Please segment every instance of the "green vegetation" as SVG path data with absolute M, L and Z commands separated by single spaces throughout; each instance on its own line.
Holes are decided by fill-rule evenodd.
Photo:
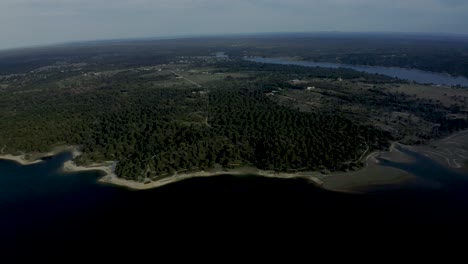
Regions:
M 84 154 L 77 159 L 79 163 L 86 164 L 94 161 L 119 160 L 116 173 L 125 178 L 138 180 L 144 177 L 158 177 L 172 174 L 177 171 L 186 171 L 212 168 L 217 164 L 224 167 L 234 167 L 242 165 L 252 165 L 259 168 L 286 171 L 326 169 L 330 170 L 345 169 L 359 166 L 358 159 L 367 146 L 378 148 L 387 145 L 384 134 L 368 126 L 362 126 L 338 115 L 326 113 L 303 113 L 274 103 L 264 94 L 272 90 L 268 80 L 265 76 L 249 80 L 228 77 L 224 80 L 210 82 L 202 89 L 187 82 L 182 83 L 172 73 L 160 74 L 157 78 L 144 70 L 125 70 L 105 77 L 101 74 L 96 75 L 67 77 L 63 80 L 54 80 L 43 89 L 35 88 L 30 90 L 14 88 L 9 92 L 2 93 L 3 108 L 1 133 L 2 145 L 6 145 L 6 151 L 44 151 L 54 144 L 82 144 Z M 169 68 L 163 72 L 173 72 Z
M 373 150 L 387 148 L 391 139 L 406 140 L 416 143 L 467 127 L 466 114 L 466 101 L 451 90 L 447 90 L 448 95 L 439 101 L 415 91 L 410 84 L 384 76 L 361 73 L 345 69 L 330 69 L 258 64 L 236 59 L 236 50 L 225 43 L 208 44 L 195 39 L 191 46 L 176 41 L 136 44 L 117 44 L 105 50 L 105 44 L 95 44 L 90 47 L 60 47 L 55 51 L 51 50 L 0 56 L 7 59 L 0 68 L 4 75 L 0 75 L 0 148 L 4 153 L 27 152 L 44 152 L 57 145 L 69 144 L 82 146 L 83 155 L 77 158 L 77 163 L 86 164 L 111 160 L 118 161 L 116 172 L 120 177 L 139 181 L 169 176 L 177 172 L 195 171 L 218 167 L 231 168 L 248 165 L 262 169 L 289 172 L 312 170 L 331 171 L 360 168 L 362 155 Z M 221 47 L 234 53 L 234 59 L 218 58 L 211 55 Z

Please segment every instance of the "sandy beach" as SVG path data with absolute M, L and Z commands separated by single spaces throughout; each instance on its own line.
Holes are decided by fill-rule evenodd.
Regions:
M 410 174 L 397 169 L 380 166 L 377 158 L 391 160 L 399 162 L 411 162 L 411 160 L 395 148 L 396 143 L 391 146 L 390 151 L 377 151 L 367 155 L 365 161 L 365 167 L 361 170 L 350 172 L 337 172 L 326 175 L 316 171 L 293 173 L 280 173 L 273 171 L 266 171 L 251 167 L 242 167 L 234 169 L 223 169 L 202 171 L 190 173 L 181 173 L 153 181 L 149 179 L 144 182 L 139 182 L 120 178 L 114 173 L 117 162 L 113 161 L 92 164 L 85 166 L 79 166 L 72 160 L 65 162 L 62 169 L 66 172 L 93 171 L 101 171 L 106 174 L 98 180 L 102 183 L 111 184 L 124 187 L 135 190 L 145 190 L 159 187 L 192 178 L 203 177 L 211 177 L 219 175 L 255 175 L 263 177 L 290 179 L 300 178 L 305 179 L 322 188 L 333 191 L 346 192 L 355 192 L 369 186 L 395 184 L 401 183 L 412 178 Z M 41 157 L 51 156 L 64 151 L 72 151 L 73 159 L 81 155 L 78 146 L 61 146 L 48 153 L 39 153 L 28 155 L 29 159 L 26 159 L 26 154 L 18 155 L 0 155 L 0 159 L 5 159 L 15 161 L 22 165 L 28 165 L 42 162 Z
M 322 188 L 333 191 L 352 193 L 359 193 L 367 187 L 371 186 L 394 185 L 413 179 L 414 177 L 408 173 L 397 169 L 380 166 L 377 157 L 392 160 L 404 161 L 408 162 L 407 158 L 393 146 L 391 150 L 384 152 L 378 151 L 368 154 L 365 161 L 366 165 L 363 169 L 352 172 L 338 172 L 325 175 L 319 172 L 314 171 L 295 173 L 280 173 L 272 171 L 266 171 L 251 167 L 242 167 L 234 169 L 226 169 L 202 171 L 190 173 L 176 174 L 172 176 L 153 181 L 140 182 L 128 180 L 117 177 L 114 172 L 116 162 L 108 162 L 104 164 L 93 164 L 89 166 L 78 166 L 72 161 L 67 161 L 64 165 L 64 171 L 82 171 L 99 170 L 105 172 L 105 175 L 99 179 L 99 182 L 125 187 L 134 190 L 148 190 L 188 179 L 202 177 L 211 177 L 221 175 L 256 175 L 262 177 L 266 177 L 288 179 L 294 179 L 296 178 L 305 179 Z M 76 156 L 81 153 L 75 152 Z
M 366 167 L 358 171 L 342 173 L 333 173 L 320 178 L 323 182 L 323 188 L 328 190 L 340 192 L 346 192 L 361 193 L 374 187 L 385 186 L 397 186 L 409 181 L 415 180 L 416 177 L 405 171 L 394 168 L 381 166 L 379 163 L 371 160 Z
M 40 152 L 26 154 L 22 153 L 18 155 L 8 154 L 0 154 L 0 159 L 13 161 L 22 165 L 29 165 L 36 164 L 42 162 L 43 162 L 42 158 L 53 156 L 66 151 L 73 151 L 78 153 L 76 154 L 80 154 L 77 150 L 77 146 L 56 146 L 49 152 L 42 153 Z
M 396 186 L 409 181 L 416 181 L 416 177 L 408 172 L 396 168 L 380 166 L 380 160 L 386 160 L 401 163 L 410 163 L 414 160 L 409 156 L 398 150 L 398 147 L 409 147 L 394 141 L 388 151 L 376 151 L 369 154 L 364 161 L 365 167 L 359 170 L 352 172 L 337 172 L 319 178 L 323 181 L 323 188 L 329 190 L 343 192 L 364 192 L 372 187 L 385 186 Z
M 172 176 L 153 181 L 139 182 L 118 178 L 113 172 L 112 168 L 113 164 L 97 166 L 83 167 L 72 165 L 72 162 L 67 162 L 66 169 L 75 171 L 96 170 L 104 171 L 107 174 L 100 179 L 99 182 L 111 184 L 126 187 L 135 190 L 146 190 L 155 188 L 181 181 L 193 178 L 208 177 L 223 175 L 255 175 L 263 177 L 280 178 L 290 179 L 299 178 L 303 178 L 308 180 L 312 183 L 321 186 L 323 182 L 314 176 L 303 174 L 295 174 L 279 173 L 259 170 L 252 167 L 245 167 L 229 170 L 217 170 L 193 172 L 193 173 L 176 174 Z
M 64 171 L 69 172 L 90 171 L 102 171 L 106 173 L 106 176 L 113 175 L 114 175 L 113 169 L 114 165 L 114 162 L 108 162 L 105 164 L 92 164 L 88 166 L 81 166 L 77 165 L 74 161 L 71 160 L 64 162 L 63 167 Z
M 107 174 L 98 180 L 99 182 L 121 186 L 134 190 L 147 190 L 193 178 L 207 177 L 211 177 L 223 175 L 255 175 L 261 177 L 265 177 L 287 179 L 306 179 L 317 186 L 331 191 L 351 193 L 361 193 L 366 187 L 388 185 L 395 185 L 413 179 L 413 176 L 406 172 L 396 169 L 385 167 L 378 165 L 378 161 L 373 158 L 379 153 L 374 153 L 369 155 L 371 162 L 368 166 L 358 171 L 342 173 L 334 173 L 326 175 L 314 171 L 290 174 L 259 170 L 251 167 L 245 167 L 229 170 L 216 170 L 179 174 L 153 181 L 139 182 L 118 178 L 113 172 L 111 163 L 107 166 L 103 165 L 98 165 L 87 167 L 76 166 L 70 161 L 65 165 L 68 170 L 78 171 L 101 170 Z
M 26 155 L 15 155 L 7 154 L 5 155 L 0 155 L 0 159 L 4 160 L 8 160 L 13 161 L 22 165 L 30 165 L 42 162 L 42 160 L 41 159 L 31 160 L 26 159 Z

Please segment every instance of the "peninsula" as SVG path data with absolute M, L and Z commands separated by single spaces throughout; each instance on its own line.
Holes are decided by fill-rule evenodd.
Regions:
M 315 37 L 287 38 L 219 38 L 212 39 L 154 40 L 146 42 L 88 43 L 81 45 L 65 45 L 58 51 L 54 47 L 0 55 L 2 63 L 16 64 L 16 68 L 0 67 L 0 144 L 2 157 L 24 164 L 41 161 L 30 153 L 46 153 L 58 146 L 80 146 L 80 153 L 64 165 L 64 170 L 101 170 L 106 174 L 101 181 L 138 189 L 148 189 L 193 177 L 205 177 L 222 174 L 252 174 L 269 177 L 291 178 L 300 177 L 329 189 L 343 190 L 340 178 L 346 178 L 349 185 L 400 181 L 410 177 L 399 171 L 381 173 L 377 160 L 396 153 L 391 144 L 396 141 L 406 145 L 424 145 L 468 128 L 468 90 L 458 86 L 416 83 L 407 79 L 344 68 L 289 65 L 249 61 L 249 57 L 290 57 L 319 61 L 337 56 L 336 51 L 328 46 L 329 40 Z M 396 41 L 390 52 L 413 57 L 421 65 L 420 70 L 439 70 L 444 66 L 430 67 L 426 60 L 415 55 L 421 42 Z M 354 59 L 362 65 L 372 56 L 380 58 L 381 54 L 375 50 L 375 54 L 349 57 L 344 62 L 350 65 Z M 464 168 L 463 159 L 449 157 L 451 167 Z M 386 50 L 387 46 L 369 40 L 377 50 Z M 467 70 L 460 66 L 449 71 L 463 75 Z M 406 67 L 404 63 L 385 61 L 384 65 Z M 442 151 L 432 151 L 442 161 L 445 157 Z M 342 45 L 343 51 L 352 40 L 344 38 Z M 465 154 L 457 150 L 452 156 Z M 317 44 L 323 57 L 318 57 Z

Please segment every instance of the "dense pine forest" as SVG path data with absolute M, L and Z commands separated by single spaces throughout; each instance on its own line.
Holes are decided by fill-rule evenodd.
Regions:
M 76 91 L 53 89 L 54 92 L 36 93 L 32 96 L 26 95 L 19 100 L 16 92 L 13 108 L 7 109 L 11 114 L 2 116 L 1 131 L 2 144 L 6 151 L 47 151 L 52 145 L 67 144 L 81 145 L 84 153 L 77 161 L 82 164 L 110 160 L 119 160 L 116 173 L 124 178 L 137 179 L 146 176 L 154 177 L 172 174 L 177 171 L 204 170 L 215 166 L 230 167 L 250 165 L 263 169 L 287 171 L 327 169 L 332 170 L 354 168 L 359 166 L 357 159 L 368 147 L 379 148 L 387 145 L 385 134 L 368 126 L 361 126 L 337 114 L 321 113 L 304 113 L 278 105 L 264 95 L 272 89 L 261 81 L 227 80 L 209 83 L 205 89 L 190 89 L 185 85 L 166 88 L 148 86 L 155 78 L 138 79 L 130 72 L 118 74 L 91 91 Z M 14 100 L 5 96 L 4 100 Z M 126 76 L 122 80 L 119 75 Z
M 456 95 L 447 95 L 447 103 L 421 97 L 416 94 L 393 91 L 407 82 L 380 75 L 362 73 L 346 69 L 332 69 L 260 64 L 245 61 L 240 58 L 251 50 L 245 46 L 243 52 L 226 45 L 226 40 L 208 42 L 195 39 L 192 45 L 178 42 L 115 45 L 106 50 L 104 44 L 93 44 L 91 48 L 77 47 L 68 49 L 61 47 L 36 53 L 29 51 L 7 56 L 1 53 L 0 74 L 0 153 L 21 153 L 46 152 L 57 145 L 78 145 L 83 153 L 74 161 L 84 165 L 106 161 L 117 161 L 116 175 L 131 180 L 157 179 L 179 173 L 217 168 L 232 168 L 247 166 L 282 172 L 354 170 L 362 166 L 361 157 L 372 150 L 388 148 L 391 140 L 409 139 L 418 142 L 466 128 L 466 100 Z M 231 58 L 213 56 L 221 47 L 231 53 Z M 416 123 L 427 131 L 411 130 Z

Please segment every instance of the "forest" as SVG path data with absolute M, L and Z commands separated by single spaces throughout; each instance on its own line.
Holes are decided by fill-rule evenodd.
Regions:
M 127 75 L 132 85 L 115 76 L 101 87 L 80 93 L 67 91 L 52 93 L 34 93 L 33 97 L 26 95 L 18 101 L 18 93 L 12 98 L 1 98 L 18 104 L 9 106 L 11 111 L 17 111 L 8 115 L 2 113 L 1 133 L 2 145 L 6 145 L 5 151 L 47 151 L 51 146 L 59 144 L 81 144 L 84 154 L 76 160 L 82 164 L 111 160 L 119 160 L 116 172 L 119 176 L 129 179 L 170 175 L 177 171 L 203 170 L 219 165 L 223 167 L 250 165 L 263 169 L 282 171 L 315 170 L 345 170 L 359 167 L 357 159 L 367 147 L 378 148 L 388 146 L 385 134 L 369 126 L 362 126 L 338 115 L 323 113 L 303 113 L 275 104 L 264 95 L 270 88 L 260 80 L 256 81 L 235 80 L 210 83 L 207 94 L 196 93 L 184 86 L 167 88 L 149 87 L 144 84 L 149 80 L 139 80 Z M 8 104 L 2 104 L 3 108 L 8 108 Z
M 79 145 L 83 153 L 75 162 L 84 165 L 106 161 L 118 161 L 115 174 L 126 179 L 142 181 L 148 178 L 157 179 L 179 173 L 217 168 L 233 168 L 241 166 L 252 166 L 262 169 L 282 172 L 355 170 L 362 166 L 360 156 L 369 151 L 388 148 L 395 135 L 369 122 L 354 118 L 343 111 L 320 108 L 313 111 L 301 111 L 296 106 L 279 103 L 267 96 L 280 90 L 289 91 L 300 90 L 304 87 L 291 84 L 290 80 L 297 79 L 323 80 L 319 84 L 325 91 L 320 95 L 374 108 L 405 110 L 431 122 L 439 123 L 441 132 L 451 132 L 467 127 L 467 121 L 447 118 L 446 114 L 464 112 L 458 108 L 448 109 L 434 103 L 415 102 L 410 96 L 383 92 L 376 88 L 368 91 L 369 97 L 336 94 L 341 88 L 330 81 L 340 77 L 346 82 L 356 82 L 374 86 L 382 84 L 398 86 L 407 82 L 380 75 L 373 75 L 346 69 L 307 68 L 298 66 L 268 65 L 246 62 L 239 55 L 239 49 L 231 46 L 232 39 L 213 40 L 197 39 L 187 45 L 186 40 L 114 44 L 93 43 L 86 46 L 59 47 L 0 54 L 0 146 L 2 153 L 18 153 L 45 152 L 58 145 Z M 221 48 L 233 56 L 229 59 L 220 59 L 212 54 Z M 246 54 L 248 49 L 244 46 L 242 53 Z

